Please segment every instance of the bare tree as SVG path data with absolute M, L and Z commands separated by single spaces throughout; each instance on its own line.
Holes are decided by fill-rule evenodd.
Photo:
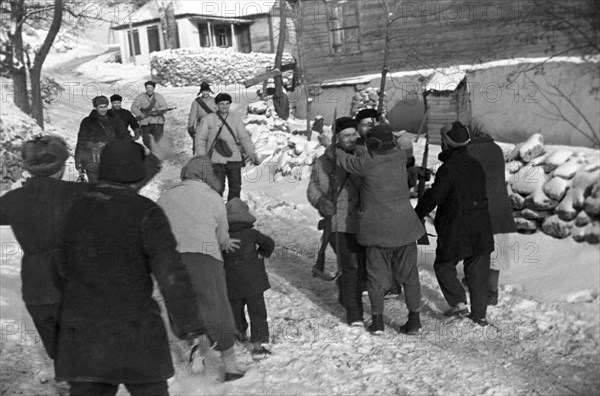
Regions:
M 281 70 L 283 54 L 285 46 L 285 41 L 287 33 L 287 7 L 286 0 L 279 0 L 279 35 L 274 67 L 277 69 Z M 289 119 L 289 100 L 283 88 L 283 75 L 280 73 L 274 77 L 275 91 L 273 97 L 274 106 L 278 116 L 284 120 Z
M 385 31 L 384 52 L 379 93 L 379 100 L 377 110 L 382 115 L 384 108 L 385 89 L 387 74 L 389 71 L 389 66 L 390 48 L 392 40 L 392 29 L 393 25 L 402 15 L 397 13 L 397 12 L 403 1 L 393 1 L 394 7 L 390 7 L 387 0 L 379 0 L 386 12 L 386 24 Z

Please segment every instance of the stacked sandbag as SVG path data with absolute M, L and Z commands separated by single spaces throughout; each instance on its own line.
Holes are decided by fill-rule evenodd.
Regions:
M 242 53 L 220 48 L 213 48 L 209 49 L 182 49 L 168 50 L 152 53 L 150 64 L 151 73 L 155 81 L 165 86 L 198 86 L 203 82 L 208 82 L 213 86 L 241 83 L 264 72 L 266 68 L 273 67 L 275 54 L 257 53 Z M 284 54 L 282 64 L 293 63 L 293 57 L 289 54 Z M 284 85 L 290 85 L 290 73 L 284 73 Z
M 308 140 L 304 130 L 291 130 L 289 124 L 301 125 L 293 119 L 285 121 L 278 118 L 272 104 L 272 100 L 254 102 L 248 106 L 248 116 L 243 120 L 250 135 L 258 157 L 264 165 L 268 166 L 274 177 L 275 182 L 285 178 L 299 180 L 310 175 L 308 167 L 313 164 L 315 159 L 324 153 L 325 148 L 318 139 L 318 133 L 313 133 L 313 139 Z
M 357 84 L 355 87 L 355 93 L 352 100 L 351 111 L 352 116 L 356 115 L 360 110 L 367 108 L 377 109 L 379 102 L 379 89 L 375 87 L 370 87 L 363 84 Z M 386 105 L 388 100 L 387 96 L 384 91 L 384 112 L 385 114 Z
M 505 152 L 507 188 L 518 232 L 531 233 L 539 229 L 548 235 L 562 239 L 572 236 L 578 242 L 598 243 L 600 239 L 600 153 L 588 155 L 574 148 L 561 148 L 547 152 L 541 134 L 535 134 L 525 142 L 517 145 L 509 152 Z

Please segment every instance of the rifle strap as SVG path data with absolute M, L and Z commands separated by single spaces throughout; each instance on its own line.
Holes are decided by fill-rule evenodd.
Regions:
M 208 114 L 212 113 L 213 111 L 206 103 L 202 98 L 203 97 L 198 96 L 195 100 L 203 109 L 203 110 Z
M 228 118 L 229 112 L 225 118 L 221 117 L 223 116 L 218 112 L 216 112 L 217 116 L 219 117 L 222 122 L 224 126 L 226 126 L 234 140 L 235 144 L 239 147 L 238 148 L 240 147 L 240 143 L 234 133 L 232 129 L 226 121 L 227 116 Z
M 140 108 L 140 111 L 145 114 L 150 112 L 154 107 L 156 103 L 156 97 L 157 96 L 153 95 L 148 106 L 144 108 Z
M 225 124 L 222 124 L 217 133 L 214 140 L 212 142 L 208 152 L 208 157 L 211 158 L 217 141 L 219 138 L 223 128 Z

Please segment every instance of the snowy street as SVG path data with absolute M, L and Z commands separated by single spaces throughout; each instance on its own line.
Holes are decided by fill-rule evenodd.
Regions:
M 432 268 L 435 255 L 435 238 L 430 238 L 431 246 L 419 246 L 419 268 L 422 293 L 422 333 L 416 336 L 399 335 L 398 328 L 406 320 L 407 312 L 403 297 L 385 300 L 385 334 L 380 337 L 370 335 L 365 329 L 352 328 L 346 325 L 335 285 L 312 277 L 310 270 L 315 259 L 321 233 L 317 229 L 318 213 L 307 201 L 306 194 L 309 172 L 300 179 L 275 179 L 267 163 L 258 168 L 247 167 L 241 195 L 257 219 L 256 228 L 276 240 L 276 250 L 267 263 L 271 287 L 265 294 L 274 355 L 255 363 L 243 345 L 236 347 L 250 370 L 242 380 L 222 384 L 222 369 L 215 354 L 208 357 L 206 371 L 200 375 L 191 374 L 187 365 L 188 353 L 170 333 L 176 375 L 168 385 L 172 395 L 235 395 L 242 394 L 297 395 L 352 394 L 411 395 L 415 394 L 550 395 L 598 394 L 600 387 L 599 366 L 600 318 L 598 297 L 600 250 L 597 245 L 554 239 L 538 231 L 531 235 L 515 234 L 510 270 L 501 274 L 499 304 L 488 308 L 489 328 L 478 327 L 469 320 L 447 319 L 442 313 L 448 309 Z M 2 251 L 0 294 L 2 332 L 0 374 L 2 395 L 54 395 L 52 363 L 46 355 L 20 296 L 20 259 L 10 227 L 1 227 Z M 141 191 L 143 195 L 155 200 L 162 190 L 178 182 L 181 167 L 191 156 L 191 142 L 185 127 L 189 107 L 198 87 L 162 88 L 156 88 L 177 109 L 166 116 L 165 135 L 173 141 L 173 154 L 153 181 Z M 72 95 L 45 107 L 50 129 L 60 134 L 74 147 L 79 123 L 92 110 L 91 99 L 97 93 L 75 89 Z M 77 74 L 72 71 L 91 57 L 55 66 L 46 72 L 58 82 L 81 86 L 95 79 L 94 75 Z M 109 96 L 117 85 L 122 88 L 127 80 L 112 83 L 96 83 L 102 94 Z M 413 149 L 418 162 L 424 153 L 421 140 Z M 370 319 L 369 298 L 364 295 L 365 321 Z M 436 161 L 439 147 L 431 147 L 430 164 Z M 244 111 L 246 104 L 233 103 L 231 111 Z M 329 250 L 327 265 L 333 269 L 335 258 Z M 126 76 L 136 84 L 148 76 Z M 227 92 L 240 94 L 242 88 L 231 86 Z M 432 224 L 428 224 L 428 232 L 436 234 Z M 119 394 L 128 394 L 122 387 Z

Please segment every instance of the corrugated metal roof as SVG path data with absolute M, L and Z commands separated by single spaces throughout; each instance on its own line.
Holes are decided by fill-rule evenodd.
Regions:
M 269 14 L 276 3 L 276 0 L 262 0 L 258 1 L 246 0 L 223 0 L 219 1 L 195 0 L 172 0 L 175 16 L 182 15 L 187 15 L 202 16 L 206 18 L 226 19 L 229 18 L 246 18 L 255 15 Z M 113 29 L 117 29 L 127 27 L 129 23 L 136 24 L 155 20 L 161 16 L 159 10 L 163 2 L 165 7 L 170 1 L 152 0 L 136 11 L 123 19 L 123 24 L 113 27 Z

